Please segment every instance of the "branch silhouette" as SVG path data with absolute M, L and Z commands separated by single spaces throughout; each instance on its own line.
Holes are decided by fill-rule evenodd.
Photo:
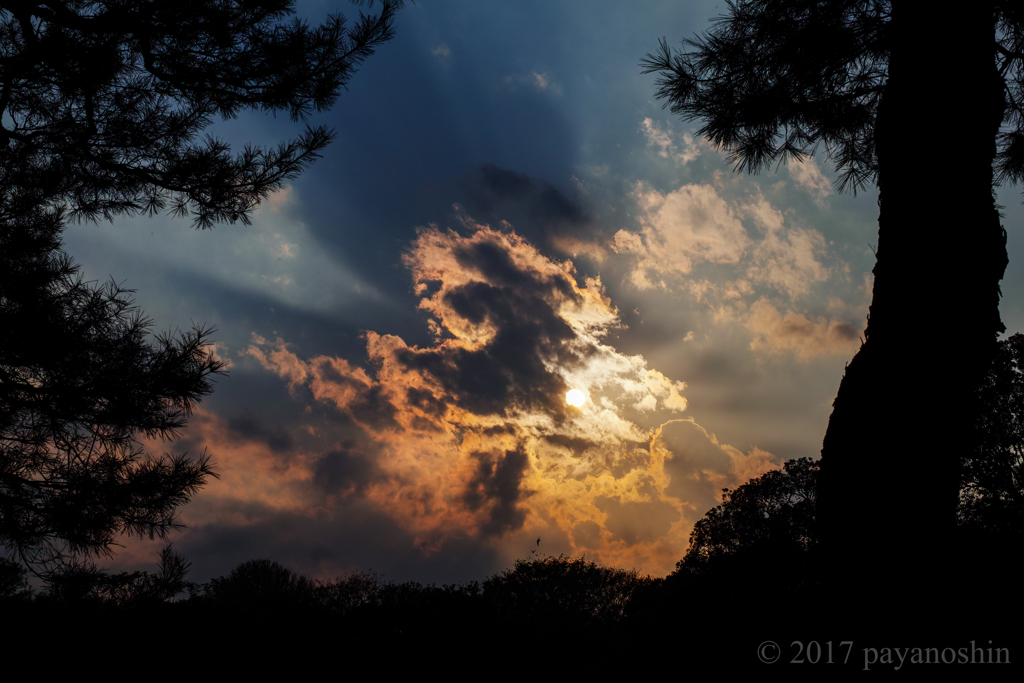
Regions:
M 210 136 L 196 142 L 213 117 L 234 118 L 243 110 L 286 112 L 297 121 L 330 107 L 360 65 L 394 35 L 394 20 L 402 0 L 355 3 L 372 8 L 352 23 L 337 13 L 315 28 L 296 18 L 293 2 L 136 2 L 113 0 L 107 2 L 47 3 L 0 2 L 0 545 L 43 576 L 96 577 L 90 558 L 110 555 L 120 534 L 162 538 L 179 526 L 175 513 L 215 474 L 206 455 L 146 455 L 141 438 L 171 439 L 179 435 L 198 402 L 212 391 L 212 380 L 226 369 L 208 345 L 214 330 L 197 324 L 189 331 L 151 335 L 152 322 L 141 315 L 123 284 L 86 282 L 60 244 L 66 219 L 93 221 L 170 209 L 174 216 L 192 216 L 194 227 L 249 220 L 250 213 L 268 194 L 307 168 L 333 139 L 333 132 L 316 126 L 272 150 L 249 146 L 233 157 L 227 144 Z

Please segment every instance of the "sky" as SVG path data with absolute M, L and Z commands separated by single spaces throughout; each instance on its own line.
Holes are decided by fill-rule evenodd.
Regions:
M 199 231 L 167 214 L 67 226 L 64 244 L 89 280 L 122 282 L 158 331 L 214 326 L 215 353 L 231 365 L 177 441 L 148 444 L 151 452 L 208 453 L 217 475 L 179 513 L 187 528 L 168 537 L 192 563 L 191 581 L 206 581 L 249 559 L 266 558 L 324 580 L 368 569 L 394 581 L 452 582 L 482 579 L 531 556 L 566 554 L 662 577 L 684 556 L 693 524 L 722 500 L 720 494 L 793 458 L 818 457 L 842 371 L 859 347 L 866 319 L 877 235 L 877 191 L 837 195 L 834 166 L 822 154 L 753 175 L 734 173 L 724 154 L 696 135 L 700 122 L 683 122 L 654 98 L 656 75 L 641 75 L 640 61 L 664 35 L 672 46 L 702 30 L 727 6 L 717 1 L 668 2 L 421 0 L 399 11 L 396 36 L 364 64 L 330 111 L 312 115 L 308 123 L 333 127 L 338 137 L 313 166 L 258 207 L 248 227 L 240 223 Z M 1024 330 L 1020 189 L 1000 189 L 1010 257 L 1000 310 L 1009 333 Z M 286 116 L 247 112 L 206 130 L 233 145 L 275 146 L 303 130 Z M 154 569 L 162 542 L 123 538 L 108 569 Z M 358 14 L 349 2 L 299 2 L 297 15 L 317 24 L 330 13 Z M 923 342 L 940 339 L 943 321 L 921 320 Z M 957 169 L 941 169 L 936 179 L 955 189 Z M 566 405 L 569 388 L 585 393 L 583 407 Z

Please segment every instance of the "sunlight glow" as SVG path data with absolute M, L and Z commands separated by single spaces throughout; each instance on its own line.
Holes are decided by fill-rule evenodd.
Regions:
M 584 393 L 578 389 L 571 389 L 566 394 L 566 403 L 575 407 L 581 407 L 585 402 L 586 398 Z

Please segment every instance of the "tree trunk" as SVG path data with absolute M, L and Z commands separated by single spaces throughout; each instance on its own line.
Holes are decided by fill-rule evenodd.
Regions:
M 1004 330 L 998 314 L 999 286 L 1007 261 L 1005 238 L 994 199 L 992 166 L 1003 109 L 1002 81 L 996 69 L 994 47 L 995 25 L 991 0 L 966 3 L 953 12 L 939 11 L 933 3 L 893 0 L 889 39 L 889 71 L 875 126 L 878 159 L 879 231 L 873 296 L 864 344 L 847 368 L 834 405 L 822 451 L 819 509 L 827 581 L 854 611 L 859 606 L 893 616 L 911 615 L 935 599 L 953 558 L 961 456 L 969 449 L 978 387 L 994 353 L 998 333 Z

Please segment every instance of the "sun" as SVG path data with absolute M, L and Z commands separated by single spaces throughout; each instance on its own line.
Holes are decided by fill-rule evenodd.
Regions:
M 566 403 L 575 407 L 580 407 L 585 403 L 586 399 L 585 395 L 580 389 L 571 389 L 566 394 Z

